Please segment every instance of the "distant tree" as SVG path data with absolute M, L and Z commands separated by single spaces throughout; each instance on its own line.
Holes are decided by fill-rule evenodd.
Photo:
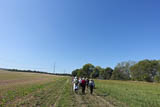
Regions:
M 108 67 L 105 69 L 104 70 L 102 75 L 103 79 L 109 79 L 107 80 L 111 79 L 112 74 L 113 70 L 112 68 Z
M 98 78 L 100 74 L 100 73 L 102 70 L 103 69 L 99 66 L 96 66 L 93 70 L 92 74 L 91 72 L 91 77 L 94 78 Z
M 112 74 L 111 79 L 116 80 L 129 80 L 129 78 L 127 74 L 125 74 L 127 73 L 123 71 L 119 68 L 115 68 Z
M 159 65 L 157 69 L 156 75 L 154 77 L 154 81 L 156 82 L 160 82 L 160 61 L 158 61 Z
M 133 80 L 143 81 L 147 81 L 150 82 L 154 81 L 155 78 L 158 78 L 154 76 L 158 75 L 158 72 L 160 68 L 160 64 L 159 61 L 153 60 L 141 60 L 143 61 L 139 61 L 138 63 L 131 67 L 131 75 Z
M 94 67 L 94 65 L 90 64 L 85 64 L 81 69 L 77 69 L 72 72 L 72 75 L 75 76 L 84 77 L 88 77 L 106 79 L 123 80 L 131 80 L 129 79 L 141 81 L 146 81 L 153 82 L 151 81 L 160 82 L 160 60 L 143 60 L 138 62 L 137 63 L 133 61 L 129 61 L 118 63 L 116 67 L 115 67 L 113 71 L 112 68 L 107 67 L 109 68 L 104 69 L 99 66 Z M 32 72 L 31 70 L 30 72 Z
M 78 73 L 77 74 L 78 77 L 86 77 L 87 76 L 86 72 L 83 71 L 83 69 L 79 69 Z
M 94 68 L 94 65 L 90 64 L 85 64 L 82 68 L 83 72 L 86 72 L 84 73 L 86 78 L 87 76 L 89 78 L 90 77 L 92 72 L 93 72 Z
M 156 75 L 154 78 L 154 82 L 158 82 L 159 84 L 160 80 L 160 75 Z
M 112 75 L 111 79 L 122 80 L 129 80 L 131 77 L 131 73 L 130 75 L 131 70 L 130 72 L 131 65 L 132 66 L 136 63 L 133 61 L 126 61 L 128 62 L 124 62 L 118 63 L 113 72 Z
M 79 69 L 75 69 L 77 70 L 72 71 L 72 76 L 77 76 L 77 75 L 80 70 Z

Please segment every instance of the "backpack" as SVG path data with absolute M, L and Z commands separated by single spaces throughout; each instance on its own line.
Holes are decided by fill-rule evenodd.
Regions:
M 93 81 L 91 81 L 90 84 L 90 86 L 94 87 L 95 85 Z
M 75 85 L 78 85 L 79 81 L 77 79 L 75 82 Z
M 82 85 L 85 85 L 86 81 L 84 80 L 82 80 Z

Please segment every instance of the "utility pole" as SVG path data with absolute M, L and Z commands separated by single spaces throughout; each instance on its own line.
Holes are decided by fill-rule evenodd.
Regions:
M 55 73 L 56 62 L 55 64 L 54 62 L 53 74 Z
M 66 71 L 64 68 L 64 73 L 65 75 Z

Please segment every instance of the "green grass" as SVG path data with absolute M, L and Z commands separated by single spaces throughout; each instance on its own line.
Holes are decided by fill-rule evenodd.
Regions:
M 60 96 L 63 86 L 66 92 L 66 86 L 70 86 L 69 82 L 66 85 L 66 81 L 69 81 L 70 77 L 57 76 L 42 74 L 16 72 L 0 71 L 0 77 L 2 77 L 0 81 L 0 107 L 10 106 L 14 107 L 21 106 L 53 106 L 57 100 L 57 97 Z
M 53 106 L 54 105 L 61 90 L 61 89 L 63 86 L 65 82 L 68 78 L 62 78 L 60 79 L 59 79 L 56 81 L 52 83 L 47 85 L 47 86 L 40 90 L 32 93 L 32 97 L 30 96 L 24 98 L 26 99 L 22 99 L 20 104 L 16 105 L 17 106 L 25 106 L 23 105 L 27 106 L 25 105 L 30 106 L 37 106 L 41 105 L 43 107 L 51 106 L 51 105 Z
M 6 103 L 12 100 L 17 98 L 26 96 L 31 93 L 39 89 L 41 89 L 50 84 L 52 83 L 46 83 L 44 84 L 40 84 L 42 85 L 37 84 L 31 85 L 27 85 L 25 86 L 20 88 L 20 87 L 14 90 L 9 90 L 3 95 L 2 102 L 1 106 L 5 105 Z
M 62 91 L 62 93 L 59 100 L 57 105 L 55 106 L 58 107 L 71 107 L 73 104 L 73 99 L 72 101 L 73 97 L 73 94 L 71 84 L 72 86 L 71 81 L 71 79 L 69 79 L 66 83 Z
M 116 102 L 121 102 L 119 106 L 123 106 L 136 107 L 159 107 L 160 105 L 160 84 L 154 83 L 137 82 L 129 81 L 124 81 L 100 80 L 96 80 L 95 82 L 97 87 L 96 92 L 102 95 L 106 95 L 106 97 L 105 98 L 111 101 Z

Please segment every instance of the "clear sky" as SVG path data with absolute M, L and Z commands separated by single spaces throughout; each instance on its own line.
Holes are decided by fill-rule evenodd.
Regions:
M 80 68 L 83 64 L 90 63 L 104 67 L 108 66 L 114 68 L 118 62 L 131 60 L 138 61 L 144 59 L 160 59 L 160 0 L 0 0 L 0 67 L 5 68 L 32 69 L 40 70 L 50 72 L 52 72 L 54 63 L 56 62 L 56 72 L 63 73 L 65 69 L 69 73 L 76 68 Z

